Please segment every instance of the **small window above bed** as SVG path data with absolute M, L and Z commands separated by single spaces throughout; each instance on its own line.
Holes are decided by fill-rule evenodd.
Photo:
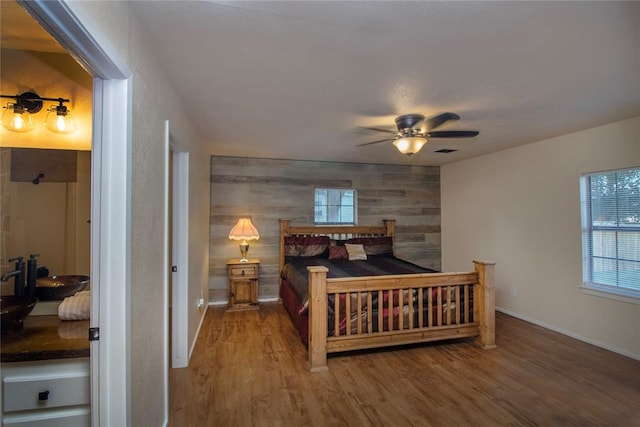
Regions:
M 356 193 L 356 189 L 339 189 L 317 188 L 314 191 L 314 221 L 316 225 L 355 225 L 357 216 Z

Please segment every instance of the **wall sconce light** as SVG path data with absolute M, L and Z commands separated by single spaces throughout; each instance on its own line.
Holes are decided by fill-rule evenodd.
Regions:
M 242 257 L 241 262 L 249 262 L 246 256 L 249 248 L 248 240 L 259 240 L 259 235 L 258 231 L 249 218 L 240 218 L 229 234 L 229 240 L 237 240 L 241 241 L 240 246 L 240 250 Z
M 37 94 L 33 92 L 26 92 L 19 95 L 0 95 L 3 98 L 10 98 L 16 100 L 13 103 L 9 102 L 4 108 L 5 110 L 2 115 L 2 126 L 11 131 L 16 132 L 26 132 L 31 131 L 34 127 L 33 121 L 31 115 L 39 112 L 42 108 L 44 101 L 51 101 L 58 102 L 58 105 L 54 105 L 49 108 L 47 117 L 45 121 L 45 127 L 50 130 L 57 133 L 67 134 L 76 131 L 77 127 L 73 118 L 64 103 L 70 101 L 69 99 L 57 98 L 49 98 L 41 97 Z

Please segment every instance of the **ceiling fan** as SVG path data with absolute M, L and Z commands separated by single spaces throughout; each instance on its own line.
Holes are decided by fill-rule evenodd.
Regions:
M 477 136 L 479 131 L 437 131 L 433 130 L 446 123 L 459 120 L 460 116 L 454 113 L 446 112 L 430 118 L 426 119 L 424 115 L 418 114 L 409 114 L 397 116 L 395 120 L 398 131 L 393 131 L 379 128 L 367 127 L 361 127 L 364 129 L 388 133 L 396 136 L 388 138 L 357 145 L 360 146 L 366 146 L 391 141 L 401 153 L 408 155 L 412 155 L 418 152 L 427 142 L 427 138 L 468 138 Z

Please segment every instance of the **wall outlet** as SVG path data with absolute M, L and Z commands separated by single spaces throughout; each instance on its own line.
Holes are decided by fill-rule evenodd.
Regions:
M 509 291 L 511 297 L 516 297 L 517 295 L 517 288 L 515 287 L 511 287 L 510 286 Z

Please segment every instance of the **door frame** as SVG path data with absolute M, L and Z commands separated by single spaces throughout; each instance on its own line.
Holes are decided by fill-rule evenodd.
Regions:
M 169 120 L 166 124 L 167 152 L 172 155 L 173 165 L 173 174 L 170 178 L 167 173 L 168 179 L 172 179 L 172 206 L 168 207 L 172 210 L 172 259 L 167 267 L 176 266 L 178 271 L 172 273 L 172 300 L 171 339 L 172 368 L 182 368 L 188 366 L 189 358 L 188 331 L 188 270 L 189 266 L 188 259 L 189 255 L 188 246 L 189 226 L 188 222 L 189 214 L 189 153 L 183 149 L 171 135 L 169 127 Z
M 91 342 L 91 398 L 92 426 L 131 425 L 130 393 L 130 296 L 128 291 L 130 282 L 130 248 L 131 178 L 132 74 L 128 66 L 83 7 L 81 2 L 66 2 L 62 0 L 17 0 L 27 12 L 65 48 L 94 78 L 93 103 L 91 241 L 91 327 L 100 327 L 99 340 Z

